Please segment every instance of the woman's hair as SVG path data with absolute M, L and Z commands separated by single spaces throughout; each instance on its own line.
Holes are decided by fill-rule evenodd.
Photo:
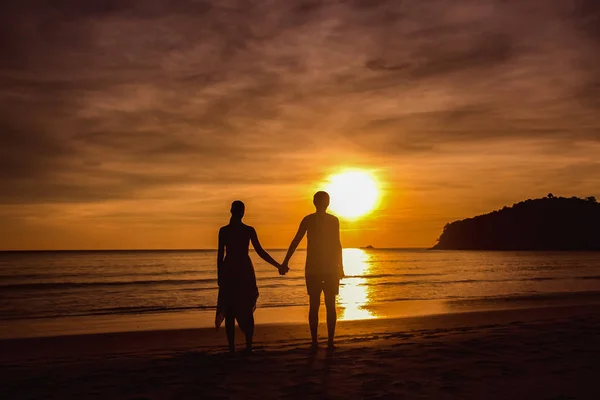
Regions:
M 245 210 L 245 206 L 243 202 L 239 200 L 237 200 L 232 203 L 231 208 L 231 213 L 232 217 L 234 217 L 240 219 L 244 216 Z

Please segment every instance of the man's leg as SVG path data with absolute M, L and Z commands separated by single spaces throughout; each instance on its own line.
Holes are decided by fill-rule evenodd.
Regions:
M 325 295 L 325 302 L 327 314 L 328 343 L 328 347 L 333 348 L 334 346 L 334 340 L 336 324 L 337 320 L 336 301 L 336 292 L 331 293 L 327 292 Z
M 312 342 L 313 347 L 318 345 L 318 329 L 319 317 L 320 297 L 320 293 L 314 293 L 309 295 L 310 308 L 309 309 L 309 322 L 311 334 Z

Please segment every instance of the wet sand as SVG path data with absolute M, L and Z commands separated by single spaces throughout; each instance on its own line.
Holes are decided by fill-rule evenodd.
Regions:
M 211 329 L 162 330 L 7 340 L 0 341 L 1 382 L 4 398 L 46 398 L 177 399 L 200 398 L 349 398 L 574 399 L 600 399 L 600 305 L 584 305 L 512 310 L 483 311 L 405 318 L 340 322 L 338 331 L 337 350 L 331 354 L 323 348 L 313 355 L 308 349 L 308 330 L 304 324 L 257 325 L 255 354 L 249 357 L 238 354 L 233 357 L 226 353 L 224 332 Z

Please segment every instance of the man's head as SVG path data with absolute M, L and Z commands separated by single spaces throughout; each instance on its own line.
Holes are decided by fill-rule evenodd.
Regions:
M 231 208 L 231 213 L 232 217 L 240 219 L 244 216 L 245 210 L 245 206 L 243 202 L 239 200 L 237 200 L 232 203 Z
M 330 203 L 330 197 L 328 193 L 324 191 L 320 191 L 316 192 L 313 198 L 313 203 L 318 211 L 320 211 L 325 212 L 328 207 Z

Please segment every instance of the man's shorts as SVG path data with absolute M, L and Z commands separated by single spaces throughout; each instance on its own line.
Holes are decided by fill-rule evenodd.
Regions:
M 320 296 L 321 292 L 323 292 L 325 296 L 335 295 L 339 295 L 339 286 L 340 280 L 337 276 L 331 275 L 308 275 L 308 273 L 305 277 L 307 290 L 309 296 Z

